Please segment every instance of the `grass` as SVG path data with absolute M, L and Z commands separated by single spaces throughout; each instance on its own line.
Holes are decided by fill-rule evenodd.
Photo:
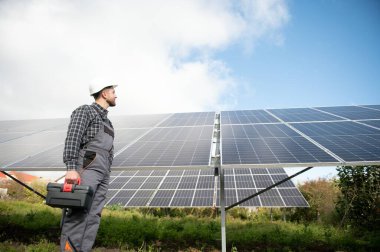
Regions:
M 155 216 L 142 209 L 124 210 L 117 207 L 112 207 L 103 211 L 101 224 L 99 229 L 94 251 L 217 251 L 220 246 L 220 219 L 216 217 L 203 217 L 186 214 L 181 217 Z M 351 251 L 377 251 L 380 247 L 380 233 L 372 233 L 356 235 L 349 230 L 344 230 L 329 226 L 325 226 L 318 224 L 311 224 L 307 225 L 280 221 L 273 222 L 234 218 L 230 216 L 227 220 L 227 241 L 228 251 L 334 251 L 338 250 Z M 41 204 L 16 201 L 0 201 L 0 251 L 59 251 L 58 245 L 60 232 L 59 227 L 61 211 Z

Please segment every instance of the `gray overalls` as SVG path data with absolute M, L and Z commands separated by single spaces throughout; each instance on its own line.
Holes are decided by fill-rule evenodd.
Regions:
M 61 245 L 61 251 L 69 251 L 67 241 L 72 247 L 73 251 L 90 251 L 94 243 L 100 223 L 101 212 L 104 206 L 109 182 L 111 165 L 110 152 L 113 146 L 114 132 L 108 120 L 103 121 L 103 126 L 95 136 L 84 148 L 80 150 L 79 155 L 78 164 L 80 169 L 77 169 L 81 175 L 81 185 L 88 185 L 92 187 L 95 193 L 94 194 L 92 205 L 89 212 L 82 210 L 73 210 L 66 215 L 62 226 Z

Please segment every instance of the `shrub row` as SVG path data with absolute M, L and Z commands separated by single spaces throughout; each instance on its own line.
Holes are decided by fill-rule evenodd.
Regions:
M 191 247 L 203 250 L 220 247 L 220 221 L 218 217 L 197 217 L 188 215 L 181 218 L 175 217 L 158 217 L 146 213 L 146 209 L 140 210 L 136 209 L 127 211 L 116 209 L 104 209 L 102 219 L 95 245 L 99 247 L 139 249 L 144 244 L 163 251 L 174 251 Z M 239 251 L 264 251 L 268 250 L 289 251 L 325 251 L 331 250 L 362 251 L 375 250 L 380 248 L 380 233 L 372 233 L 360 236 L 355 236 L 348 230 L 342 230 L 329 226 L 297 224 L 283 221 L 269 222 L 236 219 L 230 217 L 227 221 L 227 243 L 230 250 L 232 246 Z M 44 205 L 15 201 L 0 201 L 0 242 L 9 241 L 28 243 L 43 240 L 53 243 L 58 244 L 60 216 L 61 211 Z

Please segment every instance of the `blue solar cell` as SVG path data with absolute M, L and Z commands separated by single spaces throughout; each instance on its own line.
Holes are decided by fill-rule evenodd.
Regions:
M 380 161 L 380 130 L 375 129 L 364 125 L 353 122 L 330 122 L 328 123 L 316 123 L 294 124 L 292 125 L 305 134 L 309 136 L 317 142 L 347 162 Z
M 237 188 L 255 188 L 255 185 L 252 177 L 251 176 L 243 175 L 235 175 L 236 185 Z
M 262 188 L 260 189 L 266 188 L 274 184 L 274 182 L 271 177 L 270 175 L 253 175 L 253 177 L 256 187 L 254 188 Z
M 175 192 L 175 190 L 159 190 L 155 195 L 149 205 L 150 206 L 158 206 L 165 207 L 169 206 L 173 196 Z
M 236 139 L 226 139 L 222 138 L 222 165 L 232 164 L 287 164 L 306 163 L 337 162 L 337 160 L 304 138 L 302 137 L 283 137 L 279 138 L 270 138 Z
M 290 137 L 299 136 L 299 134 L 285 125 L 283 124 L 262 124 L 260 125 L 222 125 L 221 133 L 222 133 L 221 139 L 238 139 L 255 138 L 278 137 Z
M 380 129 L 380 120 L 366 120 L 364 121 L 360 121 L 360 123 L 365 123 L 363 124 L 369 125 L 373 127 L 375 127 L 379 129 Z
M 338 106 L 336 107 L 318 107 L 317 109 L 339 116 L 349 119 L 354 120 L 375 119 L 380 119 L 380 110 L 370 109 L 371 108 L 366 108 L 355 106 Z
M 141 136 L 149 130 L 147 129 L 118 129 L 116 130 L 115 131 L 114 150 L 115 153 L 122 149 L 124 147 L 130 144 L 135 140 Z
M 180 189 L 192 189 L 196 188 L 197 181 L 198 177 L 194 176 L 192 176 L 184 177 L 186 176 L 182 177 L 178 187 Z
M 282 120 L 286 122 L 296 122 L 317 121 L 327 121 L 342 120 L 342 118 L 325 113 L 320 111 L 314 110 L 310 108 L 291 108 L 289 109 L 269 109 L 268 111 L 270 112 Z
M 201 127 L 164 128 L 157 128 L 151 131 L 137 142 L 133 144 L 114 158 L 113 167 L 136 167 L 141 166 L 150 167 L 165 166 L 163 167 L 182 166 L 186 166 L 209 165 L 211 149 L 211 139 L 213 131 L 213 126 L 203 126 Z
M 160 189 L 176 189 L 178 186 L 179 182 L 181 179 L 181 177 L 166 177 L 160 187 Z
M 380 105 L 364 105 L 364 107 L 375 109 L 380 110 Z
M 155 126 L 159 123 L 166 118 L 170 116 L 170 114 L 152 114 L 150 115 L 135 115 L 117 116 L 113 116 L 112 115 L 111 120 L 115 129 L 126 129 L 147 128 L 151 128 Z
M 205 189 L 214 188 L 215 181 L 215 177 L 213 176 L 200 176 L 197 183 L 197 189 Z
M 123 206 L 125 206 L 135 193 L 135 191 L 131 190 L 113 190 L 112 194 L 114 194 L 114 196 L 109 198 L 107 196 L 108 201 L 107 204 L 110 205 L 119 204 Z
M 128 171 L 128 176 L 121 176 L 125 172 L 117 172 L 111 179 L 107 196 L 107 204 L 119 204 L 129 206 L 147 206 L 160 207 L 191 206 L 196 207 L 213 206 L 214 201 L 218 201 L 215 197 L 215 189 L 217 193 L 220 191 L 219 180 L 216 188 L 215 185 L 215 177 L 213 175 L 201 175 L 199 170 L 169 171 L 161 171 L 158 174 L 153 171 L 146 170 L 142 171 Z M 287 177 L 283 169 L 275 169 L 278 173 L 270 175 L 265 168 L 244 168 L 240 169 L 228 169 L 232 173 L 225 177 L 225 185 L 228 205 L 234 203 L 256 192 L 258 186 L 270 186 L 275 182 L 283 179 Z M 277 188 L 293 189 L 297 192 L 289 192 L 286 196 L 291 197 L 292 205 L 295 201 L 304 202 L 296 197 L 303 197 L 299 194 L 295 195 L 298 191 L 290 181 L 285 183 Z M 243 204 L 240 206 L 260 206 L 259 196 Z M 155 176 L 158 175 L 167 175 L 170 174 L 179 176 Z
M 221 124 L 225 125 L 228 124 L 244 124 L 263 123 L 272 123 L 279 122 L 278 120 L 265 111 L 263 110 L 242 110 L 240 111 L 222 111 L 221 114 Z
M 139 190 L 141 191 L 137 191 L 134 195 L 129 201 L 126 206 L 146 206 L 148 202 L 152 196 L 154 192 L 154 190 Z
M 194 194 L 194 190 L 177 190 L 175 193 L 175 194 L 171 203 L 171 206 L 191 206 L 192 201 Z
M 257 191 L 256 189 L 238 189 L 237 191 L 238 195 L 238 199 L 241 200 L 242 200 L 258 192 Z M 261 206 L 259 197 L 255 197 L 247 201 L 242 203 L 240 206 L 250 206 L 259 207 Z
M 237 202 L 238 202 L 237 194 L 236 189 L 225 189 L 225 206 L 228 206 L 233 204 Z M 219 206 L 220 206 L 220 192 L 218 189 L 217 194 L 217 200 L 216 205 Z
M 195 193 L 192 205 L 193 207 L 198 206 L 202 207 L 203 206 L 208 206 L 208 207 L 213 205 L 214 190 L 196 190 Z
M 285 170 L 282 168 L 268 168 L 268 172 L 271 174 L 286 174 Z M 253 168 L 252 170 L 254 170 Z
M 276 206 L 280 207 L 285 206 L 285 204 L 278 192 L 277 189 L 273 189 L 263 193 L 259 196 L 263 207 L 267 206 L 270 207 Z
M 215 113 L 216 112 L 197 112 L 193 113 L 178 113 L 174 114 L 167 119 L 158 126 L 159 127 L 170 127 L 187 126 L 208 125 L 214 125 Z

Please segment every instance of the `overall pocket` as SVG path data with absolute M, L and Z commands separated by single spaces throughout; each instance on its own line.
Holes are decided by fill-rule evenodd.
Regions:
M 83 161 L 83 169 L 85 169 L 95 160 L 96 156 L 96 152 L 92 151 L 90 151 L 86 150 L 84 154 Z

